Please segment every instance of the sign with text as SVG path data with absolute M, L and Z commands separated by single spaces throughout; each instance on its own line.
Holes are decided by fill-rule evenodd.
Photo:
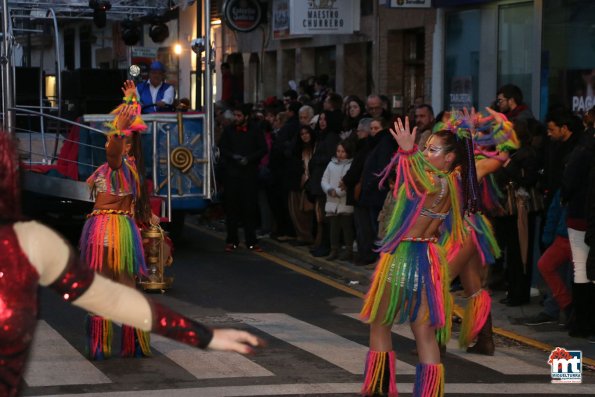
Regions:
M 387 4 L 389 8 L 431 8 L 432 0 L 387 0 Z
M 360 0 L 290 0 L 290 34 L 295 35 L 336 34 L 351 34 L 355 31 L 359 31 L 360 19 Z

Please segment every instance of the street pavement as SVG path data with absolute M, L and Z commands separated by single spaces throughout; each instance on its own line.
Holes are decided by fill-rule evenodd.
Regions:
M 248 330 L 268 341 L 268 347 L 249 357 L 233 353 L 205 352 L 156 336 L 152 336 L 153 358 L 125 359 L 117 357 L 119 345 L 117 330 L 114 339 L 114 358 L 99 362 L 88 361 L 84 355 L 84 312 L 63 303 L 48 290 L 41 293 L 41 315 L 25 379 L 24 396 L 226 396 L 329 395 L 356 396 L 361 385 L 368 336 L 367 327 L 357 319 L 364 282 L 335 276 L 319 262 L 314 263 L 302 251 L 285 250 L 282 245 L 264 242 L 267 252 L 260 254 L 241 248 L 230 254 L 223 253 L 222 232 L 196 224 L 191 220 L 176 247 L 174 266 L 167 271 L 176 278 L 173 287 L 164 294 L 150 294 L 154 298 L 197 320 L 215 327 L 234 327 Z M 551 384 L 547 358 L 549 353 L 520 344 L 500 344 L 494 358 L 467 354 L 456 347 L 456 329 L 444 359 L 447 375 L 446 391 L 449 396 L 544 395 L 592 395 L 595 383 L 593 372 L 583 370 L 583 384 Z M 397 352 L 397 381 L 401 395 L 411 395 L 417 357 L 411 353 L 415 343 L 408 326 L 394 326 L 393 339 Z

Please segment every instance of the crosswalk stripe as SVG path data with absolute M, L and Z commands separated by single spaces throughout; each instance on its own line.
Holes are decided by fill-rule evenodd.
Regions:
M 41 320 L 38 322 L 27 367 L 24 376 L 27 385 L 32 387 L 43 386 L 86 384 L 100 384 L 111 383 L 110 379 L 106 376 L 82 355 L 65 339 L 45 321 Z
M 368 348 L 362 345 L 342 337 L 334 333 L 302 321 L 283 313 L 234 313 L 229 316 L 262 331 L 321 358 L 353 374 L 359 375 L 363 374 L 365 358 Z M 415 374 L 415 368 L 407 363 L 397 361 L 397 371 L 403 374 Z
M 206 351 L 193 348 L 157 335 L 152 335 L 151 345 L 152 349 L 157 350 L 181 367 L 193 375 L 198 379 L 210 379 L 240 377 L 255 377 L 274 376 L 274 374 L 247 358 L 237 353 L 228 352 Z
M 451 339 L 447 345 L 448 353 L 491 369 L 505 375 L 549 375 L 549 367 L 544 363 L 543 367 L 536 366 L 507 354 L 501 349 L 496 350 L 494 356 L 489 356 L 473 354 L 469 354 L 460 349 L 457 340 Z M 392 332 L 411 340 L 414 340 L 414 336 L 408 324 L 394 324 L 391 329 Z M 345 315 L 352 318 L 358 318 L 359 314 L 353 313 L 346 313 Z
M 178 389 L 168 389 L 96 393 L 49 395 L 43 397 L 135 397 L 139 396 L 148 397 L 174 396 L 179 397 L 193 397 L 197 396 L 206 397 L 245 396 L 266 396 L 324 394 L 336 395 L 341 394 L 355 395 L 362 388 L 360 383 L 317 383 L 313 384 L 288 384 L 209 387 Z M 521 395 L 525 394 L 536 395 L 592 395 L 593 389 L 593 384 L 569 384 L 533 383 L 522 384 L 498 383 L 445 383 L 445 395 L 453 394 L 460 395 L 470 394 L 479 395 Z M 413 383 L 398 383 L 398 392 L 411 394 L 413 390 Z

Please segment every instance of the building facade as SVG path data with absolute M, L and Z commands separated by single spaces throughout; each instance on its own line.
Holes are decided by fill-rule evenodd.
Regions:
M 271 95 L 279 95 L 289 87 L 289 82 L 323 74 L 329 75 L 336 91 L 344 95 L 353 94 L 364 97 L 372 92 L 389 95 L 398 114 L 409 107 L 418 97 L 432 104 L 437 111 L 453 107 L 474 106 L 479 109 L 493 104 L 499 86 L 510 83 L 518 85 L 524 93 L 524 99 L 537 117 L 543 118 L 550 106 L 562 104 L 581 114 L 595 104 L 595 72 L 594 29 L 591 23 L 595 18 L 595 2 L 588 0 L 432 0 L 430 8 L 391 8 L 392 0 L 361 1 L 359 29 L 351 34 L 274 38 L 271 19 L 274 1 L 263 3 L 270 18 L 253 31 L 248 33 L 234 32 L 223 23 L 216 29 L 217 61 L 231 60 L 235 72 L 244 76 L 245 101 L 259 101 Z

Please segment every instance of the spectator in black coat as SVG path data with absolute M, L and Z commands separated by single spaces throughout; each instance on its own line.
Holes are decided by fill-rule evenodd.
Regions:
M 324 209 L 326 201 L 326 194 L 321 187 L 321 180 L 328 164 L 335 153 L 336 147 L 340 140 L 339 132 L 342 120 L 340 111 L 324 111 L 319 116 L 316 131 L 316 147 L 309 163 L 309 167 L 310 177 L 306 188 L 309 194 L 315 197 L 315 209 L 317 229 L 315 241 L 315 245 L 312 250 L 313 256 L 328 256 L 330 252 L 330 231 L 325 221 L 325 213 Z
M 365 209 L 359 205 L 359 200 L 361 192 L 361 183 L 364 164 L 369 154 L 371 148 L 369 143 L 370 127 L 372 120 L 371 118 L 362 118 L 356 129 L 356 133 L 357 139 L 356 144 L 356 150 L 353 161 L 350 168 L 343 178 L 343 182 L 346 192 L 346 204 L 354 207 L 354 220 L 358 250 L 358 254 L 360 251 L 360 247 L 365 245 L 364 229 L 365 231 L 368 217 Z M 366 258 L 361 258 L 359 253 L 354 262 L 358 266 L 366 265 Z
M 361 228 L 362 239 L 361 240 L 361 246 L 358 245 L 358 256 L 361 261 L 367 263 L 372 263 L 376 261 L 377 255 L 374 251 L 374 244 L 378 231 L 378 216 L 385 200 L 386 195 L 389 191 L 387 187 L 380 189 L 378 185 L 380 172 L 388 165 L 393 155 L 397 148 L 395 141 L 388 130 L 388 124 L 383 118 L 377 118 L 371 121 L 369 143 L 370 151 L 365 161 L 363 168 L 361 182 L 361 194 L 357 205 L 361 207 L 363 214 Z M 360 239 L 357 240 L 359 245 Z
M 234 109 L 235 123 L 224 130 L 219 145 L 224 164 L 224 198 L 227 234 L 225 252 L 231 252 L 239 246 L 238 228 L 239 222 L 243 224 L 247 248 L 252 250 L 261 251 L 257 244 L 255 229 L 257 220 L 258 208 L 257 200 L 258 196 L 258 167 L 261 159 L 267 152 L 267 147 L 263 133 L 260 127 L 260 123 L 249 120 L 250 106 L 240 105 Z
M 291 152 L 297 138 L 300 129 L 299 114 L 301 104 L 297 102 L 293 102 L 288 105 L 287 113 L 289 117 L 277 133 L 271 148 L 269 166 L 272 177 L 272 186 L 270 202 L 271 208 L 276 225 L 273 237 L 280 241 L 286 241 L 292 239 L 296 235 L 289 215 L 288 202 L 290 187 L 286 177 L 289 158 L 291 157 Z

